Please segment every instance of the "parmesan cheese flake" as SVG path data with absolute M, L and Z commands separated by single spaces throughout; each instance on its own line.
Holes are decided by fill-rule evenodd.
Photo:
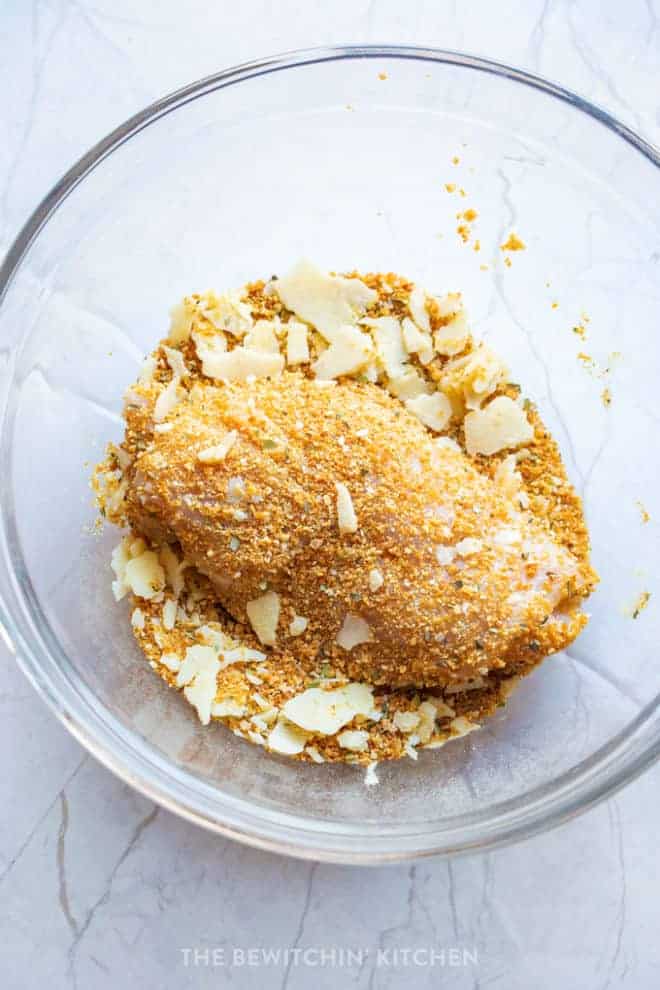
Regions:
M 532 440 L 534 435 L 534 431 L 523 410 L 508 396 L 498 396 L 485 408 L 468 412 L 464 421 L 466 450 L 470 454 L 492 455 L 504 449 L 517 447 Z
M 337 494 L 337 511 L 339 530 L 341 534 L 352 533 L 356 532 L 358 528 L 358 522 L 350 493 L 347 487 L 344 483 L 335 483 Z
M 337 330 L 343 325 L 355 323 L 357 319 L 377 297 L 377 293 L 369 288 L 360 280 L 325 274 L 307 261 L 300 261 L 289 274 L 274 282 L 274 287 L 284 305 L 318 330 L 329 343 L 333 342 Z
M 236 442 L 238 435 L 236 430 L 229 431 L 220 443 L 212 447 L 204 449 L 198 453 L 197 457 L 198 461 L 208 464 L 216 464 L 222 462 Z
M 261 643 L 271 646 L 275 644 L 277 627 L 279 621 L 280 603 L 280 596 L 275 591 L 269 591 L 258 598 L 247 602 L 246 609 L 250 623 Z
M 332 735 L 359 715 L 369 716 L 373 709 L 373 689 L 365 684 L 351 683 L 333 690 L 324 690 L 320 688 L 310 688 L 286 702 L 282 710 L 287 719 L 305 731 L 325 735 Z

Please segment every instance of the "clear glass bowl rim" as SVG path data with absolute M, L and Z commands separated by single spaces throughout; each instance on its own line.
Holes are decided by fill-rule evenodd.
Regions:
M 660 757 L 660 721 L 657 717 L 659 695 L 621 732 L 570 771 L 515 798 L 464 815 L 412 827 L 370 823 L 342 824 L 262 808 L 221 792 L 152 752 L 107 712 L 99 710 L 85 685 L 72 683 L 63 672 L 66 663 L 40 611 L 22 560 L 12 512 L 3 504 L 0 549 L 12 586 L 6 598 L 0 596 L 0 633 L 31 683 L 75 738 L 106 767 L 155 802 L 197 824 L 253 846 L 302 858 L 349 863 L 377 864 L 426 855 L 441 855 L 494 847 L 533 835 L 584 811 L 635 778 Z M 347 59 L 401 59 L 451 65 L 504 78 L 558 99 L 602 124 L 660 168 L 660 151 L 605 110 L 555 82 L 496 61 L 455 51 L 423 47 L 375 44 L 318 48 L 288 52 L 244 63 L 196 81 L 160 99 L 127 120 L 88 151 L 50 190 L 18 233 L 0 268 L 0 306 L 17 270 L 44 225 L 74 189 L 109 155 L 133 136 L 168 113 L 211 92 L 269 73 Z M 11 401 L 4 417 L 3 430 L 11 426 Z M 6 461 L 1 468 L 8 478 Z

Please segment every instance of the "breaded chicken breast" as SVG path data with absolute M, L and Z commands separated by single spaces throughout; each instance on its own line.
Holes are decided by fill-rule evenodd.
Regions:
M 348 676 L 390 686 L 458 684 L 495 670 L 514 670 L 568 645 L 586 621 L 578 607 L 594 576 L 539 520 L 513 503 L 503 486 L 480 472 L 451 440 L 434 438 L 410 412 L 380 387 L 361 382 L 321 384 L 294 372 L 277 378 L 207 387 L 198 384 L 158 427 L 128 471 L 127 513 L 134 528 L 156 542 L 179 542 L 186 558 L 213 581 L 221 605 L 239 622 L 251 624 L 263 644 L 272 650 L 295 648 L 301 655 L 326 657 Z

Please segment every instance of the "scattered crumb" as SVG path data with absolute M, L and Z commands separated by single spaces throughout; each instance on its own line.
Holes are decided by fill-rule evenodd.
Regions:
M 481 248 L 481 245 L 479 240 L 478 239 L 474 241 L 473 249 L 475 252 L 479 252 Z
M 636 504 L 640 512 L 642 522 L 645 524 L 649 522 L 651 518 L 649 513 L 641 501 L 642 500 L 637 500 L 635 504 Z
M 606 387 L 601 394 L 601 399 L 605 407 L 609 407 L 612 402 L 612 394 L 610 388 Z
M 580 351 L 577 355 L 578 360 L 581 361 L 585 369 L 596 379 L 606 379 L 611 375 L 614 366 L 622 357 L 621 352 L 611 352 L 608 356 L 607 364 L 604 366 L 599 366 L 595 359 L 589 355 Z M 575 327 L 574 332 L 578 332 Z M 610 392 L 607 388 L 605 391 Z
M 451 194 L 455 192 L 456 190 L 456 184 L 454 183 L 445 183 L 444 187 L 447 192 Z
M 453 165 L 457 165 L 460 163 L 460 159 L 458 156 L 454 156 L 451 161 Z
M 526 245 L 515 232 L 511 232 L 508 238 L 504 243 L 500 245 L 501 250 L 506 251 L 518 251 L 526 249 Z
M 345 109 L 349 111 L 353 111 L 354 109 L 354 107 L 350 104 L 346 104 L 345 107 Z
M 469 208 L 464 211 L 460 211 L 456 213 L 456 219 L 460 221 L 456 229 L 456 231 L 464 243 L 468 243 L 471 235 L 471 224 L 475 222 L 478 216 L 477 210 Z M 480 250 L 480 246 L 475 248 L 476 251 Z
M 461 197 L 465 197 L 466 196 L 466 192 L 465 189 L 461 188 L 459 190 L 459 194 Z
M 557 309 L 559 305 L 558 301 L 553 301 L 551 304 L 551 308 L 554 310 L 556 310 Z
M 505 257 L 504 262 L 507 267 L 511 267 L 512 265 L 511 259 L 509 257 Z
M 386 80 L 388 77 L 386 72 L 381 72 L 379 73 L 378 74 L 378 79 L 381 80 Z
M 551 282 L 550 281 L 546 281 L 545 286 L 549 288 L 551 286 Z
M 651 593 L 647 591 L 643 591 L 639 596 L 632 610 L 631 615 L 632 619 L 637 619 L 641 613 L 647 606 L 651 597 Z
M 480 270 L 482 271 L 486 271 L 489 269 L 489 265 L 487 264 L 481 264 L 480 266 Z
M 582 321 L 572 327 L 572 332 L 582 339 L 586 339 L 586 327 Z

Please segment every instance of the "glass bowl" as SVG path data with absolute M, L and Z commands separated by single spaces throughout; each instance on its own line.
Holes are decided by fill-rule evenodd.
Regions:
M 0 317 L 1 501 L 1 632 L 32 682 L 74 735 L 102 762 L 152 799 L 189 819 L 248 843 L 304 857 L 370 863 L 493 845 L 535 832 L 586 808 L 640 772 L 659 752 L 656 600 L 633 620 L 635 601 L 654 588 L 658 573 L 660 501 L 658 439 L 660 373 L 657 202 L 660 195 L 659 153 L 608 114 L 554 84 L 488 60 L 421 48 L 371 47 L 318 50 L 267 58 L 202 80 L 150 106 L 98 144 L 53 189 L 22 230 L 3 264 Z M 142 359 L 166 329 L 169 307 L 188 291 L 228 287 L 284 270 L 303 255 L 330 269 L 395 270 L 434 290 L 461 289 L 477 329 L 505 358 L 561 443 L 570 475 L 585 501 L 601 585 L 591 604 L 592 622 L 570 651 L 546 661 L 480 731 L 419 758 L 378 766 L 379 786 L 365 787 L 363 771 L 352 767 L 304 765 L 268 755 L 217 726 L 202 728 L 190 706 L 155 677 L 132 643 L 126 603 L 116 606 L 110 591 L 109 553 L 119 534 L 95 531 L 89 474 L 108 440 L 121 436 L 121 395 Z M 458 237 L 456 213 L 476 209 L 479 252 Z M 499 246 L 513 228 L 528 245 L 506 264 Z M 638 499 L 651 515 L 645 524 Z

